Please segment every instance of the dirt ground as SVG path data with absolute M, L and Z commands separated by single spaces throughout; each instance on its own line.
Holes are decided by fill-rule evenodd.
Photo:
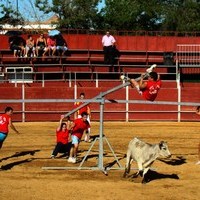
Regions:
M 91 148 L 86 160 L 82 165 L 80 170 L 80 162 L 75 164 L 69 164 L 64 156 L 51 160 L 50 156 L 55 144 L 55 130 L 57 126 L 56 122 L 40 123 L 28 123 L 15 123 L 16 128 L 21 132 L 21 135 L 17 135 L 11 131 L 0 152 L 0 200 L 52 200 L 56 199 L 85 200 L 102 200 L 142 199 L 155 200 L 159 199 L 170 200 L 195 200 L 200 199 L 200 165 L 195 165 L 198 159 L 197 150 L 198 144 L 200 140 L 200 123 L 194 122 L 177 123 L 175 122 L 133 122 L 129 123 L 119 122 L 104 122 L 104 147 L 103 166 L 109 168 L 107 177 L 100 168 L 101 165 L 98 159 L 99 152 L 98 147 L 101 142 L 97 139 L 91 147 L 92 143 L 80 142 L 79 161 L 84 158 L 89 148 Z M 123 170 L 126 158 L 125 158 L 128 142 L 134 137 L 138 137 L 149 143 L 158 143 L 162 140 L 167 141 L 172 155 L 171 159 L 163 159 L 155 161 L 149 174 L 150 180 L 147 184 L 138 183 L 137 179 L 123 178 Z M 92 136 L 94 140 L 99 134 L 99 123 L 93 121 L 92 126 Z M 137 167 L 135 161 L 132 166 L 131 174 L 135 173 Z M 55 167 L 56 169 L 50 171 L 50 167 Z M 115 162 L 114 154 L 119 162 Z M 110 149 L 115 150 L 113 155 Z M 58 167 L 64 167 L 64 169 L 58 169 Z M 113 147 L 109 148 L 108 143 Z M 79 166 L 79 170 L 74 168 Z M 87 170 L 86 167 L 92 168 Z

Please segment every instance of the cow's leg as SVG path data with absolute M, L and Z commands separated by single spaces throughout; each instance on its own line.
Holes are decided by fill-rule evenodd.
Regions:
M 148 162 L 143 163 L 143 168 L 148 168 L 152 165 L 154 161 L 155 160 L 151 161 L 153 160 L 149 160 Z
M 143 167 L 142 163 L 138 162 L 137 165 L 138 163 L 138 176 L 139 174 L 142 178 L 143 176 Z
M 127 151 L 127 155 L 125 169 L 123 176 L 125 179 L 128 174 L 129 174 L 131 165 L 131 156 L 130 151 Z
M 147 183 L 147 181 L 145 177 L 145 176 L 148 171 L 150 167 L 146 167 L 148 168 L 144 168 L 143 173 L 143 178 L 142 182 L 143 184 Z
M 148 171 L 150 167 L 146 167 L 148 168 L 144 168 L 143 173 L 143 178 L 145 175 Z

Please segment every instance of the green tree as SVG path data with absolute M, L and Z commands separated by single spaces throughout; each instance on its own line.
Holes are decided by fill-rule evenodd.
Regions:
M 105 7 L 102 12 L 104 19 L 103 24 L 104 22 L 104 27 L 105 29 L 122 30 L 129 30 L 133 29 L 134 26 L 135 28 L 136 22 L 136 18 L 138 10 L 138 8 L 139 7 L 135 6 L 135 0 L 106 0 L 105 3 Z
M 151 30 L 158 29 L 160 26 L 160 4 L 161 0 L 150 0 L 146 1 L 136 0 L 107 0 L 105 1 L 106 5 L 104 9 L 105 27 L 110 29 L 123 30 Z
M 98 9 L 97 6 L 99 2 L 99 0 L 53 0 L 51 6 L 48 2 L 48 0 L 36 0 L 36 6 L 42 11 L 46 13 L 52 12 L 56 13 L 59 17 L 58 27 L 63 28 L 87 29 L 96 29 L 100 20 L 98 19 L 101 17 L 98 13 Z
M 12 25 L 15 26 L 19 24 L 22 25 L 24 22 L 24 20 L 22 16 L 18 11 L 15 7 L 14 9 L 12 2 L 8 0 L 6 4 L 5 5 L 5 1 L 1 0 L 0 1 L 0 13 L 3 15 L 1 19 L 0 17 L 0 23 L 3 24 L 7 23 Z
M 192 0 L 165 0 L 167 1 L 163 1 L 163 7 L 162 11 L 163 15 L 162 30 L 181 31 L 200 31 L 200 2 L 197 0 L 198 1 Z
M 140 0 L 106 0 L 106 6 L 103 13 L 104 19 L 104 24 L 106 28 L 120 30 L 133 30 L 158 31 L 162 30 L 167 31 L 200 31 L 200 0 L 150 0 L 146 1 Z

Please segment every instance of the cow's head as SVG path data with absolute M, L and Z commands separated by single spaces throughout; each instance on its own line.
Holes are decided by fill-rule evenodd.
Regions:
M 171 157 L 171 154 L 168 148 L 168 146 L 166 142 L 162 141 L 159 143 L 160 152 L 159 153 L 160 156 L 168 158 L 169 157 Z

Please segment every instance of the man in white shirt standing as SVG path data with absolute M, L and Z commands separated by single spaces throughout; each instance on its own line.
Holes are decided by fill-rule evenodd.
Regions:
M 103 36 L 102 41 L 103 48 L 104 54 L 104 63 L 112 66 L 111 67 L 110 69 L 112 69 L 113 64 L 114 66 L 115 54 L 115 45 L 116 41 L 114 37 L 111 35 L 110 34 L 108 30 L 106 33 L 107 34 Z

